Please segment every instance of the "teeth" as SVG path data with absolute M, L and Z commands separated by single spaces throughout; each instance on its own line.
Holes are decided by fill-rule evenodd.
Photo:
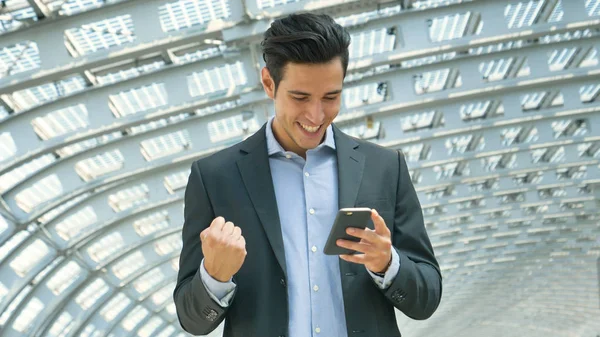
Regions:
M 313 127 L 308 126 L 301 123 L 299 123 L 302 127 L 302 128 L 311 133 L 312 133 L 316 132 L 319 128 L 319 126 Z

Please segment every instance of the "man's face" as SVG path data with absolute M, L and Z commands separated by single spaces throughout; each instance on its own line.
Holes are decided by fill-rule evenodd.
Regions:
M 336 117 L 340 109 L 343 80 L 343 73 L 342 64 L 340 58 L 335 58 L 331 62 L 322 64 L 303 64 L 289 63 L 285 66 L 284 74 L 275 94 L 274 89 L 274 83 L 267 69 L 263 69 L 262 73 L 263 85 L 268 96 L 274 100 L 275 108 L 275 119 L 273 123 L 273 130 L 277 139 L 286 150 L 292 151 L 304 157 L 306 151 L 316 147 L 323 141 L 326 129 Z

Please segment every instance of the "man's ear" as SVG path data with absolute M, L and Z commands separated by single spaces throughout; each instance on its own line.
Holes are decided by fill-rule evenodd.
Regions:
M 275 84 L 273 79 L 270 74 L 269 69 L 268 71 L 267 67 L 263 67 L 261 71 L 261 75 L 262 83 L 264 89 L 266 93 L 269 98 L 274 99 L 275 95 Z

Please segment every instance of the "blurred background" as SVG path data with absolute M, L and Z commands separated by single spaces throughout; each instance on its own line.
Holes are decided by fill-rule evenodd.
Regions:
M 444 295 L 437 313 L 428 321 L 412 321 L 398 311 L 399 326 L 404 336 L 492 336 L 595 337 L 600 335 L 600 173 L 600 77 L 599 56 L 600 0 L 333 0 L 329 1 L 289 0 L 3 0 L 0 9 L 0 336 L 79 336 L 186 336 L 177 320 L 172 297 L 178 265 L 183 219 L 183 197 L 191 162 L 245 139 L 274 113 L 257 76 L 264 65 L 258 44 L 273 18 L 301 11 L 325 12 L 349 29 L 352 37 L 350 65 L 337 124 L 348 134 L 406 152 L 412 179 L 422 203 L 427 228 L 443 271 Z

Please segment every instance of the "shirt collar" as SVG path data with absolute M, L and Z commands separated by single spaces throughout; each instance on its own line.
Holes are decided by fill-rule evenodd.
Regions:
M 270 156 L 277 153 L 284 153 L 286 152 L 280 144 L 276 139 L 273 132 L 272 127 L 274 116 L 271 116 L 268 121 L 266 129 L 266 138 L 267 142 L 268 154 Z M 328 147 L 334 150 L 336 149 L 332 125 L 330 124 L 326 130 L 325 137 L 324 141 L 315 149 L 319 149 L 323 147 Z

